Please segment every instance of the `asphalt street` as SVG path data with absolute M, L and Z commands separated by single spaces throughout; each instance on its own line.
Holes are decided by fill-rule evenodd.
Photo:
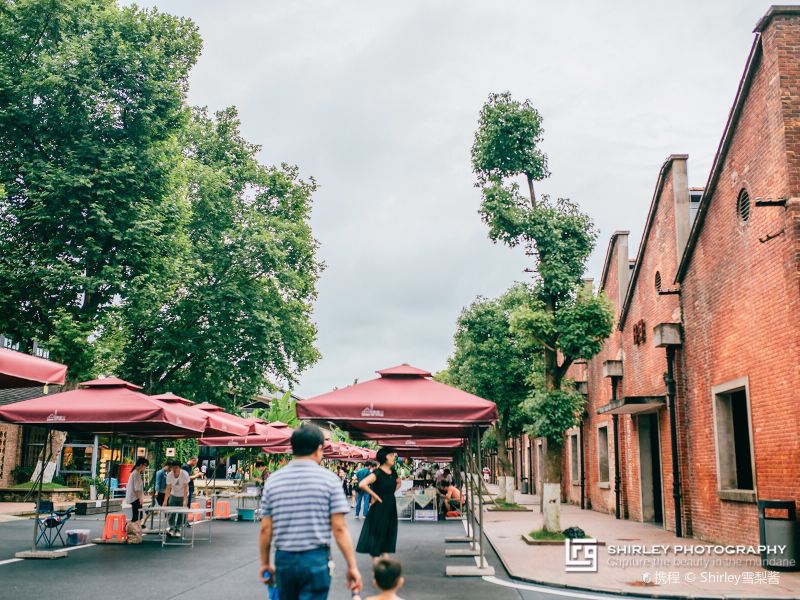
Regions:
M 245 522 L 213 522 L 211 541 L 197 541 L 194 548 L 162 547 L 154 541 L 147 541 L 141 545 L 99 545 L 71 550 L 66 559 L 13 561 L 14 552 L 30 548 L 31 521 L 23 520 L 0 524 L 0 600 L 28 600 L 75 598 L 86 600 L 123 599 L 127 600 L 208 599 L 265 600 L 266 592 L 258 577 L 257 524 Z M 511 581 L 491 550 L 487 559 L 496 569 L 496 577 L 489 580 L 477 578 L 447 578 L 444 566 L 452 564 L 475 564 L 472 558 L 445 558 L 445 536 L 464 534 L 461 522 L 421 523 L 400 522 L 397 558 L 401 561 L 407 583 L 400 595 L 407 600 L 443 598 L 466 600 L 561 600 L 565 598 L 605 598 L 603 596 L 560 589 L 550 590 Z M 344 564 L 338 551 L 334 549 L 336 569 L 330 595 L 331 600 L 350 600 L 350 595 L 344 584 Z M 93 538 L 99 536 L 102 522 L 96 517 L 74 518 L 67 527 L 91 529 Z M 359 566 L 366 583 L 364 598 L 372 592 L 369 557 L 359 555 Z M 349 514 L 348 521 L 353 537 L 357 538 L 362 523 Z

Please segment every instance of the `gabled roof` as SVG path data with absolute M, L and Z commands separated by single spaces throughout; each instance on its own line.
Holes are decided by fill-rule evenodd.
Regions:
M 618 237 L 622 235 L 629 235 L 630 231 L 615 231 L 611 236 L 609 242 L 603 268 L 601 276 L 600 287 L 601 290 L 605 288 L 607 278 L 610 268 L 613 251 L 615 245 Z
M 687 160 L 689 155 L 683 154 L 672 154 L 665 161 L 661 167 L 651 203 L 647 219 L 640 244 L 623 303 L 620 312 L 618 327 L 619 331 L 623 329 L 632 298 L 636 283 L 647 246 L 647 241 L 654 222 L 659 200 L 666 178 L 667 174 L 671 167 L 674 160 L 678 159 Z
M 683 253 L 676 274 L 675 283 L 680 283 L 685 275 L 706 216 L 709 203 L 718 182 L 730 144 L 754 75 L 759 65 L 762 52 L 761 35 L 757 33 L 746 64 L 744 72 L 739 84 L 734 102 L 729 114 L 723 135 L 720 141 L 704 191 Z M 773 6 L 759 22 L 755 31 L 760 32 L 759 26 L 765 26 L 774 13 L 787 11 L 778 11 L 774 9 L 798 9 L 798 7 L 777 7 Z
M 717 185 L 731 142 L 754 76 L 758 68 L 763 51 L 761 34 L 769 24 L 773 17 L 780 15 L 800 15 L 800 6 L 771 6 L 765 14 L 758 22 L 754 30 L 756 37 L 753 44 L 725 127 L 693 225 L 675 277 L 675 282 L 680 283 L 685 276 L 707 213 L 709 204 Z

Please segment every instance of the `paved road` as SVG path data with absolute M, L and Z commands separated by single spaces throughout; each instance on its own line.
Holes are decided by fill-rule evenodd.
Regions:
M 263 600 L 267 594 L 258 579 L 257 540 L 258 526 L 252 523 L 218 522 L 212 524 L 212 542 L 197 542 L 194 548 L 161 548 L 159 544 L 147 542 L 139 546 L 96 546 L 72 550 L 68 558 L 51 561 L 22 561 L 5 563 L 16 551 L 30 547 L 31 521 L 0 523 L 0 599 L 33 600 L 72 597 L 88 600 L 122 598 L 126 600 L 209 599 Z M 496 567 L 498 580 L 505 581 L 506 585 L 475 578 L 445 578 L 445 564 L 474 564 L 474 558 L 445 559 L 443 537 L 464 533 L 460 521 L 433 524 L 401 522 L 399 531 L 398 556 L 402 563 L 408 584 L 401 595 L 408 600 L 443 598 L 465 600 L 562 600 L 569 597 L 589 599 L 603 597 L 569 592 L 565 590 L 542 591 L 531 586 L 512 587 L 496 556 L 489 555 L 490 563 Z M 334 552 L 337 568 L 330 596 L 331 600 L 350 600 L 344 584 L 344 566 L 340 556 Z M 102 528 L 97 518 L 75 518 L 69 525 L 74 528 L 89 528 L 96 537 Z M 366 580 L 370 571 L 369 557 L 359 556 L 359 566 Z M 362 523 L 348 516 L 351 533 L 356 539 Z

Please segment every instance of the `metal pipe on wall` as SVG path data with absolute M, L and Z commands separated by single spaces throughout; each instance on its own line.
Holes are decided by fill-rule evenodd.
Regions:
M 675 515 L 675 533 L 676 537 L 682 537 L 681 487 L 681 482 L 679 460 L 678 455 L 677 422 L 675 408 L 676 385 L 674 377 L 674 368 L 675 350 L 674 346 L 666 346 L 667 367 L 667 371 L 664 376 L 667 389 L 670 424 L 671 452 L 672 459 L 673 481 L 673 495 Z

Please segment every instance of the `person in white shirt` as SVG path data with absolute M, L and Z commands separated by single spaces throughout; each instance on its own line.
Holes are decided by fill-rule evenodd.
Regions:
M 189 488 L 190 479 L 188 473 L 182 469 L 180 461 L 172 461 L 170 464 L 171 469 L 166 478 L 166 486 L 165 495 L 167 506 L 174 506 L 186 508 L 188 506 Z M 182 514 L 170 514 L 169 519 L 170 528 L 167 534 L 171 537 L 181 537 L 181 529 L 183 525 L 184 517 Z
M 142 507 L 144 500 L 144 488 L 142 474 L 149 465 L 149 461 L 145 457 L 140 457 L 135 464 L 134 468 L 129 477 L 126 487 L 126 491 L 125 502 L 131 505 L 132 513 L 131 523 L 139 520 Z

